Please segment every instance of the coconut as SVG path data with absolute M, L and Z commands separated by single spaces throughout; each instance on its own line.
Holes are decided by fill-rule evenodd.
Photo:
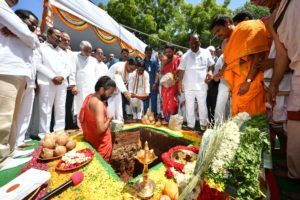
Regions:
M 41 157 L 45 159 L 49 159 L 53 157 L 54 151 L 52 149 L 44 148 L 43 147 Z
M 67 150 L 71 150 L 75 148 L 76 146 L 76 141 L 72 140 L 69 140 L 66 145 Z
M 67 135 L 61 134 L 57 136 L 56 140 L 56 144 L 60 146 L 65 146 L 69 140 L 69 137 Z
M 65 146 L 56 146 L 55 150 L 54 151 L 54 155 L 56 156 L 60 156 L 64 155 L 67 151 L 67 150 Z
M 42 145 L 44 148 L 53 149 L 55 147 L 55 143 L 54 139 L 50 138 L 46 138 L 48 139 L 44 139 L 42 143 Z
M 155 120 L 154 117 L 155 116 L 150 115 L 149 117 L 149 121 L 153 122 Z

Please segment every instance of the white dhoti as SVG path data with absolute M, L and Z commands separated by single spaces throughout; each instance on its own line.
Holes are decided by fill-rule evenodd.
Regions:
M 182 94 L 178 96 L 179 103 L 178 114 L 182 116 L 183 117 L 183 121 L 187 121 L 186 118 L 186 109 L 185 96 L 183 92 Z
M 39 109 L 40 119 L 39 132 L 40 132 L 39 136 L 43 137 L 44 133 L 50 132 L 51 112 L 54 104 L 54 118 L 55 120 L 54 131 L 61 130 L 63 130 L 65 126 L 65 107 L 67 88 L 67 82 L 66 80 L 60 85 L 54 85 L 51 80 L 48 85 L 41 84 L 40 86 L 39 97 L 39 105 L 40 105 Z
M 221 82 L 219 85 L 217 99 L 216 104 L 214 117 L 215 125 L 217 125 L 221 123 L 222 121 L 226 120 L 227 116 L 227 115 L 229 112 L 227 111 L 228 107 L 229 93 L 229 89 L 227 85 L 225 83 Z
M 143 114 L 143 107 L 144 105 L 142 100 L 135 98 L 131 98 L 130 103 L 131 108 L 133 116 L 133 119 L 141 119 Z
M 279 85 L 279 91 L 277 96 L 276 97 L 276 103 L 274 107 L 272 109 L 272 120 L 275 122 L 279 123 L 286 122 L 287 118 L 287 105 L 289 92 L 291 89 L 291 81 L 292 73 L 286 73 L 281 81 Z M 268 69 L 264 74 L 265 78 L 265 82 L 264 83 L 266 87 L 269 87 L 270 82 L 269 81 L 271 78 L 273 73 L 273 69 Z M 267 107 L 269 106 L 270 108 L 270 105 L 267 105 Z
M 17 139 L 16 146 L 20 146 L 20 145 L 24 144 L 25 136 L 26 133 L 29 127 L 30 122 L 32 114 L 34 98 L 35 94 L 34 89 L 33 87 L 29 87 L 25 90 L 24 95 L 21 104 L 21 105 L 18 118 L 17 135 Z
M 188 127 L 193 128 L 195 127 L 195 98 L 197 101 L 198 105 L 198 109 L 200 125 L 203 126 L 207 126 L 208 122 L 208 113 L 206 104 L 207 90 L 195 90 L 193 91 L 185 91 L 185 95 L 186 113 L 187 123 Z
M 113 116 L 113 119 L 119 120 L 123 120 L 123 116 L 122 103 L 122 97 L 120 92 L 115 92 L 108 100 L 108 109 L 107 107 L 108 116 L 111 115 Z

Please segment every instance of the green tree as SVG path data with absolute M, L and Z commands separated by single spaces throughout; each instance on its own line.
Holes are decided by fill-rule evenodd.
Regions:
M 243 10 L 247 10 L 248 11 L 253 15 L 254 19 L 259 19 L 265 16 L 271 15 L 270 14 L 269 9 L 265 7 L 260 6 L 256 6 L 256 5 L 249 3 L 251 2 L 246 2 L 242 7 L 235 10 L 234 13 L 235 14 L 236 14 L 241 11 Z
M 200 34 L 202 38 L 202 46 L 206 47 L 213 42 L 213 44 L 218 42 L 214 39 L 209 29 L 209 25 L 213 17 L 217 14 L 227 14 L 231 15 L 231 11 L 227 7 L 231 0 L 224 0 L 223 5 L 218 5 L 215 0 L 202 0 L 198 5 L 188 4 L 183 0 L 110 0 L 106 6 L 98 5 L 102 8 L 106 9 L 109 15 L 110 15 L 119 23 L 132 28 L 135 35 L 158 50 L 166 44 L 158 39 L 160 39 L 168 41 L 181 46 L 188 47 L 187 40 L 189 34 L 196 32 Z M 144 33 L 139 33 L 138 31 L 134 31 L 135 29 Z
M 199 33 L 202 39 L 202 47 L 206 47 L 210 45 L 214 45 L 216 46 L 220 45 L 220 41 L 216 40 L 211 32 L 209 28 L 211 21 L 216 15 L 221 14 L 226 14 L 230 16 L 232 15 L 232 12 L 227 7 L 230 2 L 230 0 L 225 0 L 223 5 L 218 5 L 215 0 L 202 0 L 202 2 L 196 5 L 187 4 L 185 8 L 185 12 L 186 18 L 190 32 L 194 32 Z

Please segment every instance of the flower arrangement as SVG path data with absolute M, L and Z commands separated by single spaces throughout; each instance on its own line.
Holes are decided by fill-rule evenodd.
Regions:
M 201 152 L 198 156 L 194 175 L 190 182 L 180 195 L 179 199 L 185 199 L 193 189 L 197 187 L 199 180 L 204 180 L 204 184 L 215 190 L 204 189 L 201 193 L 200 198 L 206 197 L 214 193 L 214 198 L 221 199 L 228 186 L 232 186 L 237 190 L 231 194 L 235 199 L 256 199 L 264 195 L 260 190 L 259 174 L 261 170 L 260 166 L 262 159 L 262 152 L 269 149 L 269 142 L 265 131 L 268 126 L 268 121 L 264 116 L 260 115 L 250 117 L 250 115 L 246 113 L 240 113 L 238 115 L 212 130 L 205 132 L 201 145 Z
M 220 192 L 225 191 L 227 183 L 233 186 L 237 189 L 236 199 L 255 199 L 261 197 L 262 193 L 260 190 L 259 176 L 260 172 L 261 155 L 263 150 L 267 150 L 269 146 L 267 135 L 264 131 L 267 126 L 267 120 L 261 115 L 248 118 L 246 114 L 242 113 L 224 124 L 221 131 L 224 131 L 224 138 L 218 150 L 213 159 L 209 169 L 205 174 L 205 180 L 207 185 L 212 188 L 216 189 Z M 220 131 L 220 129 L 216 129 L 215 131 Z M 258 125 L 258 128 L 254 127 Z
M 242 131 L 240 137 L 241 143 L 237 150 L 235 160 L 228 167 L 229 172 L 230 170 L 231 176 L 229 180 L 228 179 L 229 184 L 234 185 L 237 189 L 237 193 L 236 200 L 255 199 L 259 198 L 264 195 L 260 189 L 259 175 L 261 171 L 262 153 L 264 151 L 270 151 L 270 143 L 267 136 L 268 134 L 264 131 L 267 126 L 267 120 L 262 115 L 258 115 L 253 117 L 247 122 L 246 127 Z M 255 128 L 252 126 L 258 126 Z
M 228 165 L 232 162 L 235 156 L 236 151 L 239 145 L 240 140 L 240 136 L 239 129 L 236 123 L 232 121 L 228 121 L 230 122 L 225 123 L 216 130 L 217 134 L 222 134 L 219 132 L 223 132 L 224 136 L 224 137 L 220 146 L 212 160 L 209 170 L 205 173 L 206 178 L 208 179 L 207 184 L 211 187 L 216 189 L 221 192 L 224 191 L 226 181 L 229 175 L 228 169 Z

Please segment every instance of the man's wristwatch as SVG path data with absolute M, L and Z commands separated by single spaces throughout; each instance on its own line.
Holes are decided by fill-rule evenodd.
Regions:
M 252 81 L 249 77 L 246 81 L 247 83 L 251 83 Z

